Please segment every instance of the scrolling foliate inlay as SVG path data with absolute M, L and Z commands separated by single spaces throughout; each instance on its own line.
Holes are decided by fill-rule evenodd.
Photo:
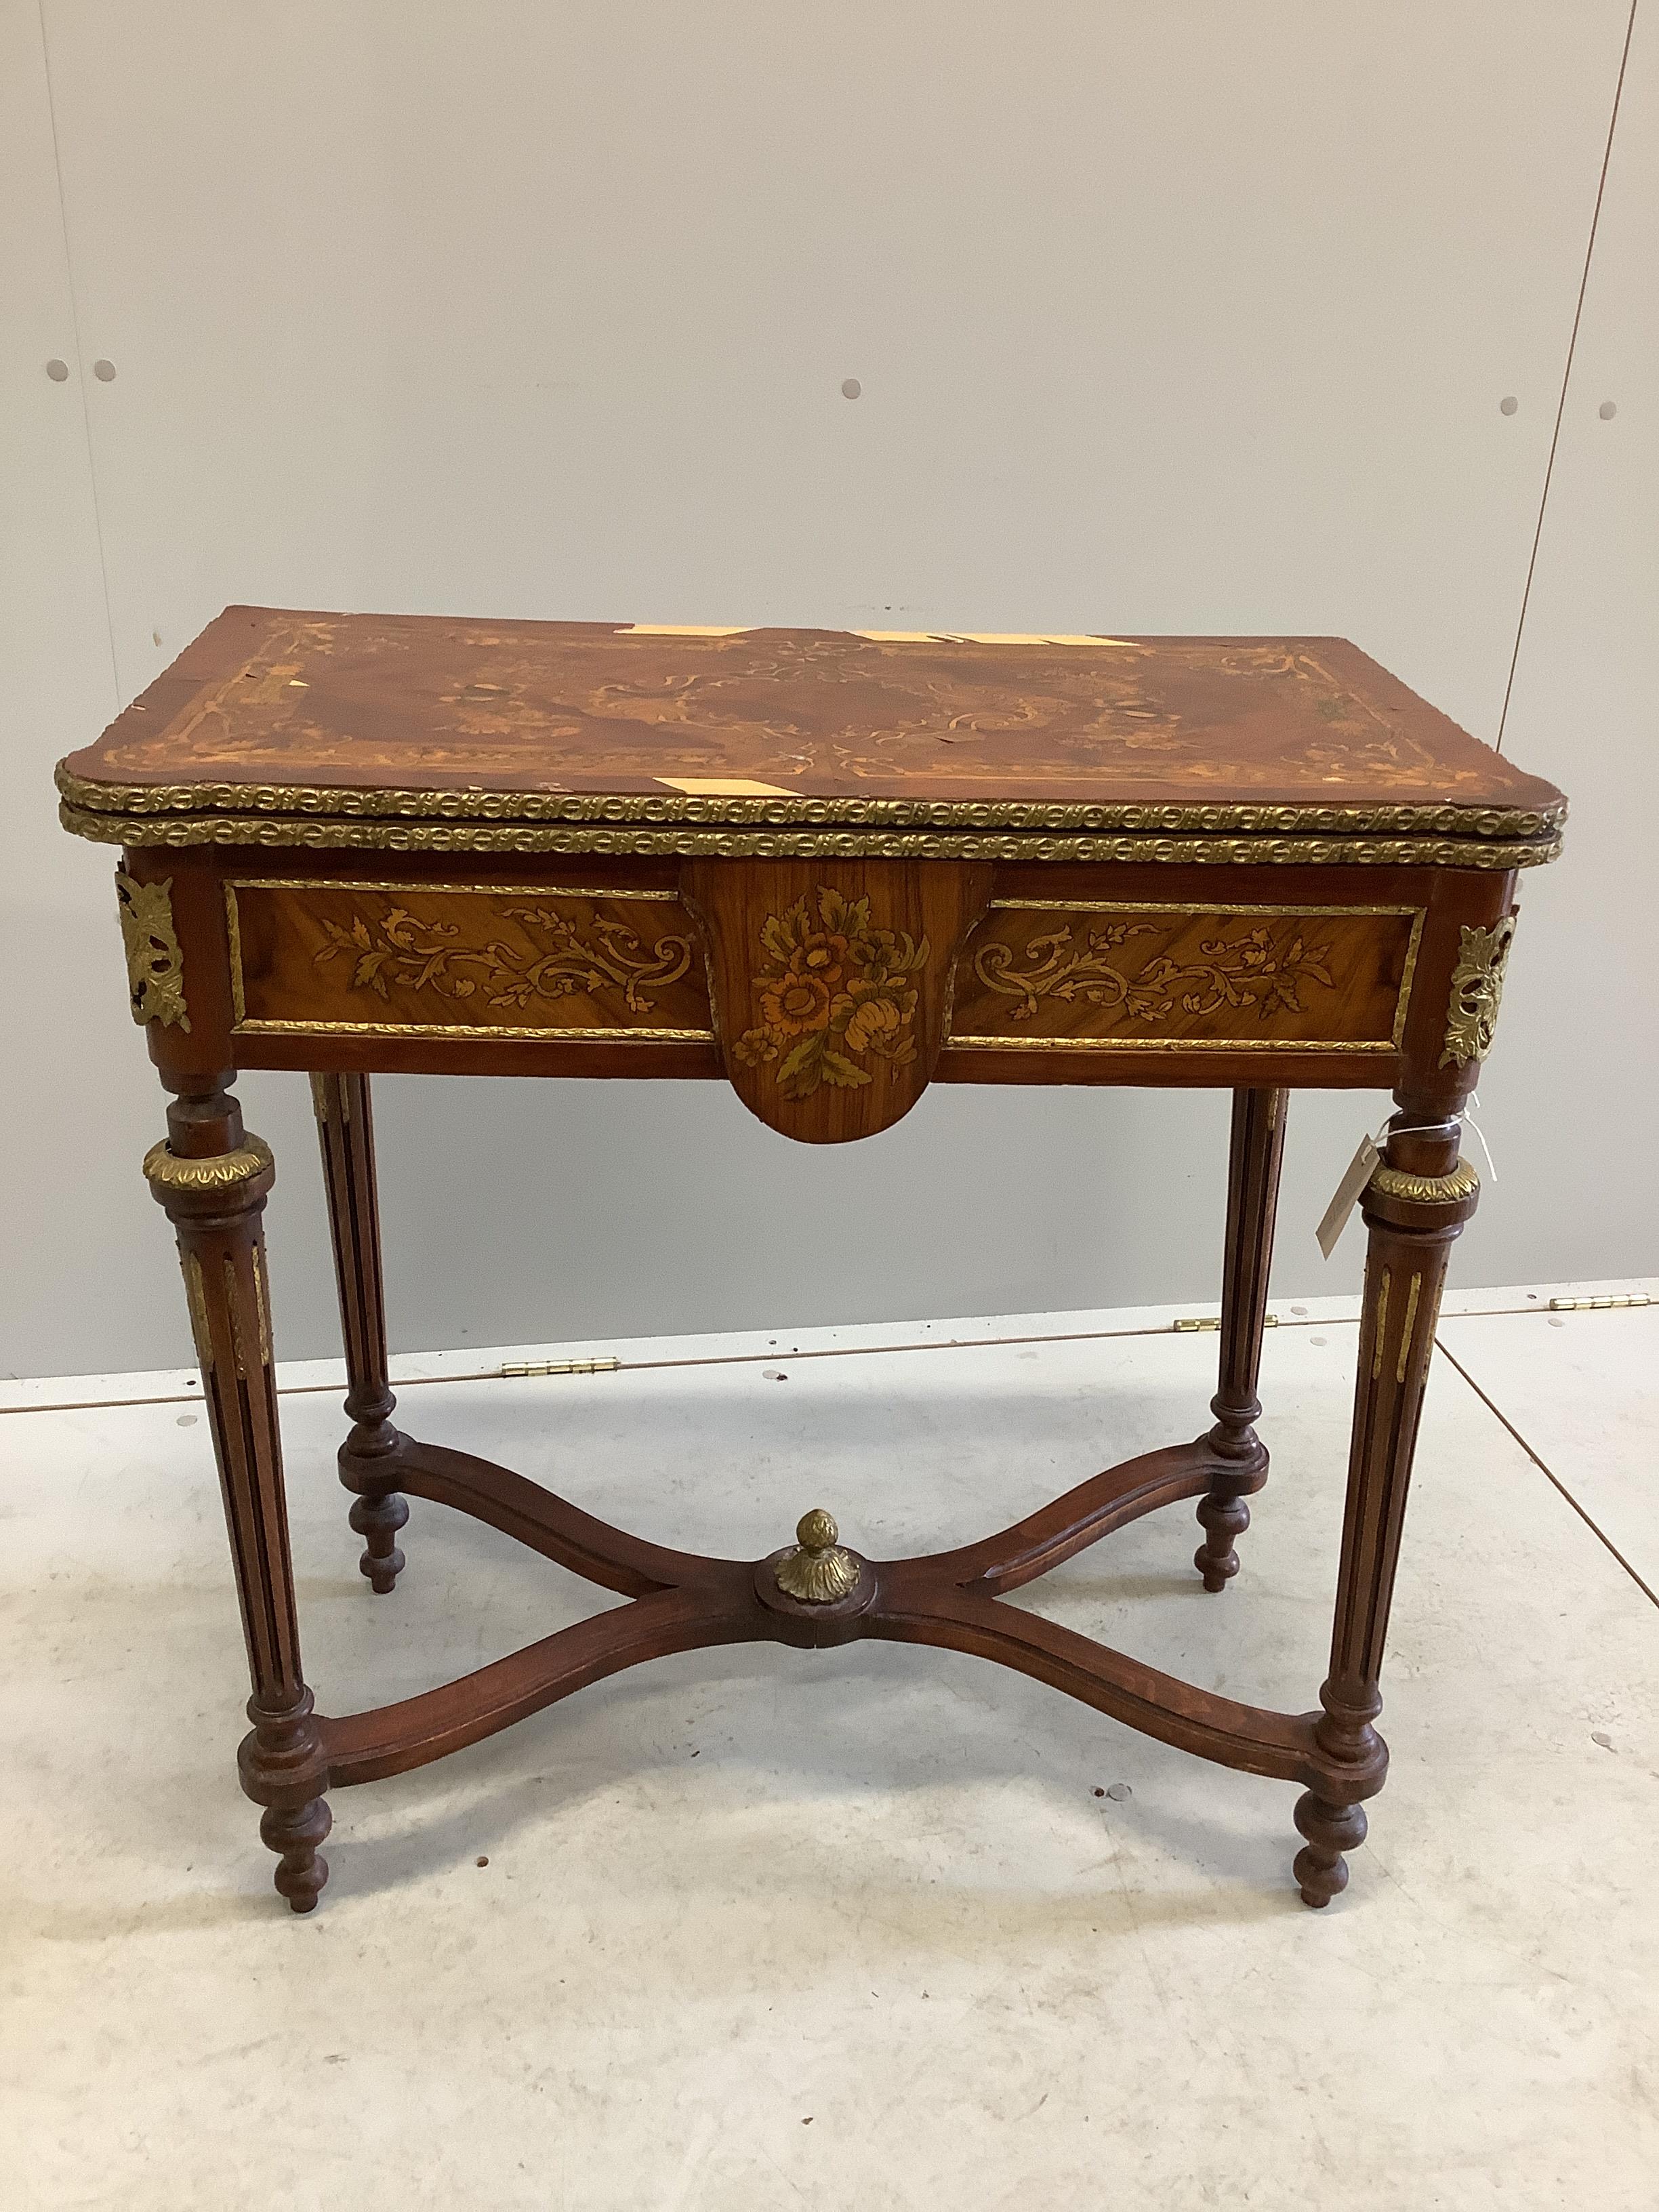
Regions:
M 638 933 L 620 921 L 594 914 L 584 933 L 572 918 L 545 903 L 503 903 L 498 910 L 538 941 L 529 949 L 517 948 L 495 937 L 483 944 L 466 943 L 459 924 L 419 918 L 401 906 L 371 920 L 355 914 L 349 926 L 325 918 L 325 940 L 313 957 L 319 969 L 343 956 L 349 963 L 350 986 L 387 1000 L 393 982 L 416 994 L 428 991 L 453 1000 L 466 1000 L 481 992 L 488 1006 L 520 1011 L 535 1002 L 618 992 L 629 1013 L 649 1013 L 657 1003 L 653 993 L 683 978 L 692 963 L 691 938 L 665 933 L 647 950 Z
M 1070 924 L 1032 939 L 1021 952 L 997 939 L 979 948 L 974 965 L 978 980 L 990 989 L 1016 1000 L 1010 1014 L 1017 1022 L 1031 1019 L 1044 997 L 1125 1012 L 1133 1019 L 1153 1026 L 1177 1012 L 1202 1016 L 1224 1006 L 1266 1012 L 1276 1006 L 1300 1009 L 1299 988 L 1310 982 L 1331 988 L 1328 945 L 1308 944 L 1300 933 L 1286 939 L 1263 925 L 1231 940 L 1220 936 L 1200 940 L 1197 958 L 1180 962 L 1158 953 L 1132 976 L 1109 957 L 1129 939 L 1160 934 L 1152 923 L 1115 922 L 1088 929 L 1086 944 L 1079 945 Z
M 172 879 L 144 883 L 118 869 L 115 880 L 129 981 L 132 1018 L 141 1026 L 155 1019 L 164 1026 L 175 1024 L 187 1033 L 191 1028 L 183 986 L 183 955 L 173 922 L 171 901 Z
M 1484 1060 L 1491 1052 L 1501 999 L 1505 965 L 1516 921 L 1511 915 L 1502 919 L 1490 929 L 1465 925 L 1460 931 L 1460 952 L 1451 979 L 1445 1044 L 1439 1064 L 1464 1066 L 1473 1060 Z
M 886 1073 L 915 1062 L 918 1052 L 915 1026 L 919 993 L 909 979 L 928 961 L 929 942 L 874 924 L 867 896 L 850 900 L 833 887 L 818 885 L 781 914 L 768 915 L 760 931 L 761 961 L 751 979 L 757 1023 L 739 1036 L 732 1050 L 745 1066 L 775 1066 L 777 1094 L 784 1100 L 805 1099 L 825 1085 L 848 1090 L 869 1085 L 878 1067 Z
M 692 919 L 672 891 L 613 887 L 240 878 L 225 884 L 233 1006 L 239 1032 L 712 1041 L 708 985 Z
M 1285 1048 L 1386 1053 L 1401 1046 L 1424 915 L 1414 908 L 1298 908 L 1011 900 L 997 903 L 970 943 L 957 974 L 948 1040 L 952 1048 L 1014 1050 L 1273 1049 Z

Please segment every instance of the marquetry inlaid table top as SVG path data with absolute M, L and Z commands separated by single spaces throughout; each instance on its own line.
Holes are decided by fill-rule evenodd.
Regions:
M 230 608 L 59 777 L 71 828 L 129 845 L 213 842 L 538 851 L 791 852 L 815 829 L 845 829 L 851 850 L 991 859 L 1087 857 L 1389 860 L 1510 868 L 1551 857 L 1565 805 L 1559 793 L 1474 738 L 1352 645 L 1338 639 L 957 635 L 476 620 Z M 1198 852 L 1126 842 L 1134 838 L 1234 841 Z M 636 825 L 630 838 L 595 842 L 594 826 Z

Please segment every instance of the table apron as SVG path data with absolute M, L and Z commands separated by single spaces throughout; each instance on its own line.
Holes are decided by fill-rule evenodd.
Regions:
M 244 1068 L 731 1081 L 750 1109 L 785 1133 L 818 1142 L 868 1135 L 902 1116 L 930 1080 L 1018 1085 L 1394 1089 L 1437 1075 L 1449 1032 L 1454 971 L 1471 927 L 1490 933 L 1508 912 L 1512 879 L 1497 872 L 1358 867 L 962 866 L 948 861 L 539 860 L 535 856 L 280 855 L 215 849 L 128 854 L 125 871 L 173 942 L 178 1020 L 151 1020 L 152 1047 L 165 1073 Z

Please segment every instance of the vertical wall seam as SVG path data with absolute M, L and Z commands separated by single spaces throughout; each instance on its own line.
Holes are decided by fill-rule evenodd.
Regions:
M 86 386 L 87 372 L 68 225 L 54 90 L 45 13 L 45 0 L 37 0 L 37 12 L 57 189 L 66 283 L 68 289 L 88 469 L 94 516 L 116 708 L 118 714 L 125 703 L 117 653 L 106 552 Z
M 1608 170 L 1638 1 L 1632 0 L 1614 89 L 1607 131 L 1547 459 L 1494 748 L 1501 753 L 1541 537 Z

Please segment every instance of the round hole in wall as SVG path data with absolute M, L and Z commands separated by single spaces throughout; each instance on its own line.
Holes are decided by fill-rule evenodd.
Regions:
M 1519 402 L 1516 397 L 1510 395 L 1500 399 L 1500 412 L 1506 416 L 1511 416 L 1517 411 Z
M 1617 412 L 1616 403 L 1607 399 L 1600 404 L 1598 410 L 1599 420 L 1608 421 L 1613 419 Z
M 46 373 L 52 380 L 61 383 L 67 380 L 70 374 L 67 363 L 61 359 L 53 358 L 46 364 Z
M 854 376 L 844 380 L 840 387 L 842 396 L 850 400 L 855 400 L 860 396 L 862 389 L 860 380 Z
M 99 359 L 94 362 L 94 374 L 98 380 L 106 383 L 114 380 L 117 372 L 114 364 L 107 359 Z

